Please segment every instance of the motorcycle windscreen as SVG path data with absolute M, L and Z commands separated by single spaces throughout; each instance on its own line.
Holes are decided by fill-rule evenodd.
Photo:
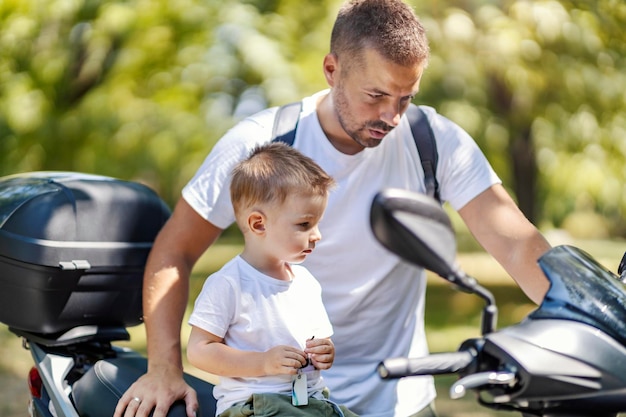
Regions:
M 600 264 L 584 251 L 568 245 L 562 245 L 552 249 L 539 259 L 539 264 L 551 283 L 549 290 L 539 308 L 529 316 L 534 319 L 551 318 L 566 319 L 586 323 L 606 333 L 623 345 L 626 345 L 626 292 L 625 288 L 616 275 Z

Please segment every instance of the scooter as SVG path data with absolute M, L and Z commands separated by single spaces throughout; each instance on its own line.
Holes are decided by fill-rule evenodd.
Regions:
M 143 269 L 154 239 L 170 215 L 169 209 L 153 190 L 141 184 L 100 176 L 69 172 L 36 172 L 0 178 L 0 322 L 9 326 L 9 330 L 22 338 L 24 347 L 30 351 L 34 365 L 28 375 L 30 392 L 29 413 L 31 417 L 111 417 L 119 399 L 129 386 L 147 370 L 147 359 L 136 351 L 114 344 L 130 339 L 127 328 L 141 323 L 142 312 L 141 299 Z M 184 378 L 198 393 L 201 415 L 212 416 L 216 411 L 210 383 L 186 374 Z M 167 417 L 186 417 L 184 402 L 174 403 Z
M 115 342 L 130 339 L 127 328 L 141 323 L 141 293 L 143 269 L 154 238 L 171 213 L 165 204 L 151 189 L 140 184 L 107 177 L 67 172 L 39 172 L 0 178 L 0 321 L 23 340 L 35 363 L 28 376 L 31 398 L 29 409 L 31 417 L 110 417 L 121 395 L 147 368 L 147 359 L 132 349 L 115 346 Z M 455 264 L 456 244 L 450 221 L 438 203 L 425 196 L 398 190 L 384 190 L 374 198 L 371 213 L 372 230 L 382 244 L 409 262 L 432 270 L 463 290 L 477 295 L 485 300 L 481 337 L 463 342 L 457 352 L 436 353 L 423 358 L 391 358 L 378 365 L 381 378 L 399 378 L 413 375 L 457 373 L 461 378 L 450 388 L 453 399 L 475 390 L 479 403 L 494 409 L 506 409 L 543 417 L 612 417 L 626 409 L 626 295 L 620 280 L 582 251 L 568 246 L 557 247 L 542 257 L 539 262 L 552 284 L 543 304 L 520 324 L 495 331 L 497 312 L 493 296 Z M 185 373 L 185 379 L 199 393 L 200 415 L 214 416 L 215 406 L 211 384 Z M 168 417 L 185 417 L 185 405 L 179 401 L 171 407 Z
M 450 220 L 440 205 L 429 197 L 403 190 L 387 189 L 376 195 L 372 204 L 370 221 L 375 237 L 387 248 L 408 262 L 432 271 L 462 290 L 480 296 L 485 303 L 480 337 L 463 341 L 456 352 L 435 353 L 419 358 L 390 358 L 379 363 L 378 371 L 381 378 L 386 379 L 426 375 L 456 374 L 460 378 L 450 387 L 450 398 L 457 399 L 472 391 L 481 405 L 493 409 L 517 412 L 525 416 L 560 417 L 613 417 L 626 410 L 626 274 L 626 253 L 622 260 L 617 275 L 608 270 L 581 249 L 566 245 L 554 247 L 539 259 L 538 263 L 550 282 L 550 287 L 540 306 L 517 324 L 496 331 L 497 310 L 493 295 L 474 279 L 463 272 L 456 262 L 456 240 Z

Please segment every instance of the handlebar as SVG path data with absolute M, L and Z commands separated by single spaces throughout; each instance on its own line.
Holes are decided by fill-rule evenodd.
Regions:
M 405 357 L 387 359 L 381 362 L 378 366 L 378 373 L 382 379 L 390 379 L 422 375 L 438 375 L 456 373 L 465 369 L 473 362 L 477 355 L 476 351 L 471 349 L 455 352 L 438 353 L 418 358 L 403 358 Z

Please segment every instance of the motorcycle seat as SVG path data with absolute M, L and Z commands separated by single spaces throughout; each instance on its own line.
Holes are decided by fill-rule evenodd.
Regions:
M 147 371 L 147 359 L 137 353 L 128 355 L 121 355 L 115 358 L 98 360 L 89 371 L 73 385 L 72 397 L 79 415 L 91 417 L 112 417 L 118 401 L 131 384 Z M 214 385 L 206 381 L 185 373 L 184 378 L 187 383 L 197 391 L 200 408 L 197 413 L 197 417 L 215 417 L 215 400 L 212 393 Z M 186 417 L 185 403 L 181 400 L 174 403 L 166 417 Z

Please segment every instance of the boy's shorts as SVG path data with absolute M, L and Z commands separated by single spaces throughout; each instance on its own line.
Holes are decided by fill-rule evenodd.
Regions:
M 299 417 L 359 417 L 344 406 L 339 406 L 328 400 L 321 400 L 309 397 L 308 405 L 298 406 L 292 405 L 291 399 L 290 395 L 271 393 L 263 393 L 261 394 L 253 394 L 246 402 L 242 403 L 236 404 L 224 411 L 219 417 L 247 417 L 251 416 L 260 417 L 280 416 Z

